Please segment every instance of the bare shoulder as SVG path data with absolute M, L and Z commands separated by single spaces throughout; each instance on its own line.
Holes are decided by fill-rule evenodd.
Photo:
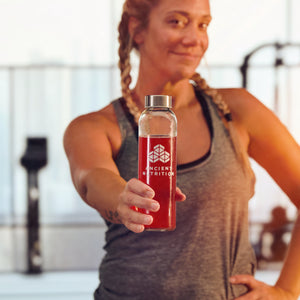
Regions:
M 234 118 L 245 126 L 249 132 L 257 130 L 263 131 L 263 127 L 268 128 L 271 126 L 283 126 L 283 125 L 274 113 L 259 100 L 245 89 L 241 88 L 234 88 L 230 89 L 219 89 L 218 91 L 222 96 L 224 100 L 229 106 Z
M 101 110 L 85 114 L 78 117 L 71 121 L 67 128 L 65 132 L 64 138 L 64 142 L 65 148 L 68 148 L 68 145 L 80 140 L 83 142 L 96 144 L 101 143 L 102 145 L 109 144 L 111 148 L 113 154 L 118 151 L 119 147 L 121 143 L 121 135 L 116 117 L 114 112 L 113 105 L 109 104 Z
M 252 111 L 263 107 L 264 105 L 255 97 L 245 89 L 241 88 L 229 88 L 225 89 L 218 89 L 218 91 L 222 96 L 225 102 L 229 105 L 230 109 L 235 117 L 239 120 L 245 118 L 249 115 L 249 109 Z
M 71 122 L 68 127 L 82 128 L 82 126 L 91 126 L 94 130 L 100 129 L 104 130 L 105 129 L 105 125 L 117 125 L 117 121 L 114 112 L 112 105 L 113 104 L 110 104 L 98 111 L 88 113 L 77 117 L 73 120 Z
M 230 89 L 219 89 L 218 91 L 222 96 L 225 102 L 228 104 L 231 111 L 234 119 L 239 125 L 244 127 L 250 134 L 256 131 L 263 131 L 263 128 L 269 128 L 273 126 L 281 126 L 283 125 L 274 113 L 259 100 L 245 89 L 241 88 L 234 88 Z
M 246 90 L 241 88 L 234 89 L 222 89 L 218 90 L 221 95 L 226 103 L 228 104 L 231 111 L 234 119 L 238 125 L 246 130 L 250 138 L 250 139 L 254 140 L 266 136 L 270 136 L 270 133 L 274 133 L 276 136 L 276 131 L 281 133 L 286 132 L 286 128 L 275 114 L 253 95 Z

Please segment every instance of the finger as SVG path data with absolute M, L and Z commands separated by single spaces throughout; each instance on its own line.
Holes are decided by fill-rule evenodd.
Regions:
M 254 277 L 250 275 L 243 274 L 241 275 L 237 275 L 230 277 L 230 283 L 233 284 L 243 284 L 247 286 L 250 290 L 257 288 L 260 284 L 261 283 L 254 278 Z
M 123 198 L 123 203 L 130 207 L 135 207 L 146 210 L 155 212 L 159 210 L 160 206 L 158 201 L 140 196 L 132 192 L 127 192 L 125 196 Z
M 132 178 L 127 182 L 126 189 L 130 191 L 145 197 L 149 198 L 153 198 L 155 194 L 154 190 L 149 186 L 141 181 L 135 178 Z
M 145 227 L 142 225 L 141 224 L 127 223 L 128 224 L 124 224 L 127 228 L 128 229 L 133 232 L 136 233 L 140 233 L 144 231 Z
M 144 225 L 149 225 L 153 222 L 153 218 L 151 215 L 147 215 L 139 212 L 136 212 L 130 209 L 131 210 L 127 212 L 127 216 L 124 219 L 123 223 L 128 229 L 137 233 L 142 232 L 144 229 Z
M 124 205 L 120 210 L 120 214 L 123 224 L 132 223 L 144 225 L 150 225 L 153 221 L 153 217 L 149 214 L 144 213 L 140 211 L 132 209 L 132 208 L 126 205 Z
M 179 187 L 176 187 L 175 200 L 176 201 L 182 201 L 186 200 L 186 197 L 184 193 L 183 194 Z

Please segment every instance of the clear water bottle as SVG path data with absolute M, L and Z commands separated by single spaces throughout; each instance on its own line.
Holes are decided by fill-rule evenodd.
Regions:
M 174 230 L 176 226 L 176 205 L 175 201 L 176 181 L 176 149 L 177 127 L 177 120 L 175 114 L 171 109 L 172 105 L 172 97 L 165 95 L 149 95 L 145 97 L 145 109 L 142 113 L 139 120 L 139 179 L 150 186 L 155 192 L 154 199 L 160 203 L 160 208 L 158 212 L 152 212 L 142 209 L 140 211 L 153 216 L 153 224 L 145 226 L 145 229 L 162 231 L 167 230 Z

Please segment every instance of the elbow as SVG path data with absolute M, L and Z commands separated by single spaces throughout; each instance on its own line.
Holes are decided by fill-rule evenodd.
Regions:
M 96 204 L 95 197 L 95 190 L 94 186 L 95 184 L 93 176 L 93 170 L 80 170 L 76 172 L 74 172 L 74 178 L 73 180 L 75 188 L 78 193 L 83 201 L 88 205 L 98 211 L 98 208 Z
M 75 188 L 81 198 L 86 202 L 87 202 L 87 198 L 88 192 L 87 182 L 86 178 L 87 178 L 88 171 L 87 171 L 80 170 L 71 172 L 72 174 L 72 180 Z

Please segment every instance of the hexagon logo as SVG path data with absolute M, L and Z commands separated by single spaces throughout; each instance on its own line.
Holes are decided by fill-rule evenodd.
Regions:
M 154 150 L 149 153 L 149 157 L 148 157 L 150 162 L 154 163 L 158 161 L 160 161 L 164 163 L 167 163 L 170 159 L 170 155 L 166 150 L 165 152 L 165 147 L 160 144 L 158 144 L 153 148 Z

